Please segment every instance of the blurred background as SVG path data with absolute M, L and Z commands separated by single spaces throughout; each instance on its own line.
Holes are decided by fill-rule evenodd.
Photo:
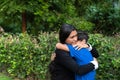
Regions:
M 98 58 L 99 64 L 99 68 L 97 72 L 96 80 L 119 80 L 120 78 L 119 73 L 120 75 L 120 0 L 0 0 L 0 80 L 50 80 L 50 75 L 48 71 L 48 66 L 50 62 L 50 57 L 52 53 L 53 53 L 55 49 L 55 45 L 58 41 L 58 33 L 60 26 L 64 23 L 72 24 L 73 25 L 79 30 L 83 30 L 87 32 L 88 32 L 90 37 L 89 42 L 91 45 L 96 47 L 99 53 L 100 57 Z

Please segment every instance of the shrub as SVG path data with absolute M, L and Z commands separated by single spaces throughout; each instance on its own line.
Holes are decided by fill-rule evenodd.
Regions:
M 120 44 L 120 36 L 119 39 L 117 39 L 113 37 L 106 37 L 100 34 L 93 34 L 91 35 L 90 36 L 90 42 L 93 46 L 97 47 L 97 49 L 99 53 L 100 57 L 98 59 L 99 65 L 99 69 L 97 71 L 97 77 L 95 77 L 99 80 L 118 80 L 120 77 L 119 78 L 120 71 L 119 73 L 120 67 L 120 60 L 119 58 L 120 54 L 120 50 L 116 48 L 120 48 L 120 46 L 117 46 L 117 44 Z
M 47 71 L 47 67 L 50 60 L 50 54 L 53 53 L 54 49 L 54 45 L 57 39 L 56 40 L 56 36 L 52 37 L 53 33 L 44 33 L 40 32 L 40 35 L 36 38 L 31 36 L 27 34 L 20 34 L 16 35 L 6 34 L 2 35 L 0 41 L 0 64 L 1 68 L 0 69 L 6 71 L 9 75 L 13 77 L 17 77 L 21 79 L 28 78 L 34 77 L 33 78 L 33 80 L 37 78 L 40 79 L 44 80 Z
M 0 36 L 0 71 L 6 73 L 10 76 L 14 78 L 18 78 L 24 80 L 24 79 L 37 80 L 49 80 L 49 75 L 47 71 L 48 69 L 48 65 L 50 61 L 50 56 L 54 51 L 56 42 L 58 41 L 58 35 L 53 32 L 50 33 L 46 32 L 40 32 L 38 36 L 34 36 L 26 34 L 18 34 L 14 35 L 6 33 Z M 96 79 L 103 80 L 118 80 L 120 77 L 119 78 L 120 71 L 119 73 L 120 67 L 120 58 L 119 60 L 120 52 L 120 45 L 119 47 L 120 41 L 120 37 L 114 38 L 116 37 L 107 37 L 100 34 L 90 34 L 90 37 L 89 42 L 91 45 L 96 47 L 99 53 L 100 57 L 98 58 L 99 64 L 99 69 L 97 70 L 97 74 Z
M 82 30 L 90 32 L 92 32 L 95 25 L 92 23 L 82 18 L 76 17 L 74 18 L 70 18 L 70 19 L 66 21 L 66 23 L 71 24 L 73 24 L 78 30 Z

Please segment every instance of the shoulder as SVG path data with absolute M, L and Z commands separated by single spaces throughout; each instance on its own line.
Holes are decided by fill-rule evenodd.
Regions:
M 64 54 L 68 54 L 69 52 L 59 49 L 56 49 L 55 52 L 57 54 L 63 53 Z
M 57 49 L 55 50 L 56 56 L 56 57 L 59 56 L 69 56 L 70 55 L 69 52 L 63 50 Z
M 90 52 L 88 50 L 88 49 L 85 48 L 81 48 L 80 51 Z
M 88 51 L 88 49 L 84 48 L 83 48 L 78 51 L 81 53 L 87 53 L 87 54 L 92 52 Z
M 72 58 L 70 55 L 70 53 L 66 51 L 58 49 L 55 50 L 56 55 L 55 59 L 59 61 L 65 62 L 63 61 L 67 60 L 71 60 Z

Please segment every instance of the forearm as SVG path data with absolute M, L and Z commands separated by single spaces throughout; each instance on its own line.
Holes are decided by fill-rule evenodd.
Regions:
M 91 63 L 84 65 L 78 67 L 78 70 L 77 68 L 75 72 L 80 75 L 83 75 L 93 70 L 94 70 L 94 65 Z
M 98 58 L 99 56 L 99 54 L 96 48 L 93 47 L 91 51 L 90 51 L 93 57 Z
M 67 52 L 66 54 L 65 51 L 60 52 L 62 51 L 56 51 L 57 54 L 56 55 L 57 58 L 56 58 L 59 64 L 63 65 L 65 67 L 75 73 L 80 74 L 78 75 L 83 75 L 93 70 L 94 69 L 94 65 L 91 63 L 90 63 L 86 65 L 81 66 L 76 63 L 74 59 L 71 59 L 73 58 L 69 56 Z
M 57 43 L 56 46 L 57 49 L 60 49 L 65 51 L 69 51 L 68 47 L 65 45 L 67 44 Z
M 91 46 L 92 45 L 88 43 L 88 46 L 90 47 L 87 48 L 91 53 L 93 57 L 98 58 L 99 56 L 99 54 L 96 48 Z

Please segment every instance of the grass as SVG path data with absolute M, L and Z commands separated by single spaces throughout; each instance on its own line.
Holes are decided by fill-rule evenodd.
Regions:
M 0 74 L 0 80 L 13 80 L 13 79 L 9 77 L 2 74 Z

